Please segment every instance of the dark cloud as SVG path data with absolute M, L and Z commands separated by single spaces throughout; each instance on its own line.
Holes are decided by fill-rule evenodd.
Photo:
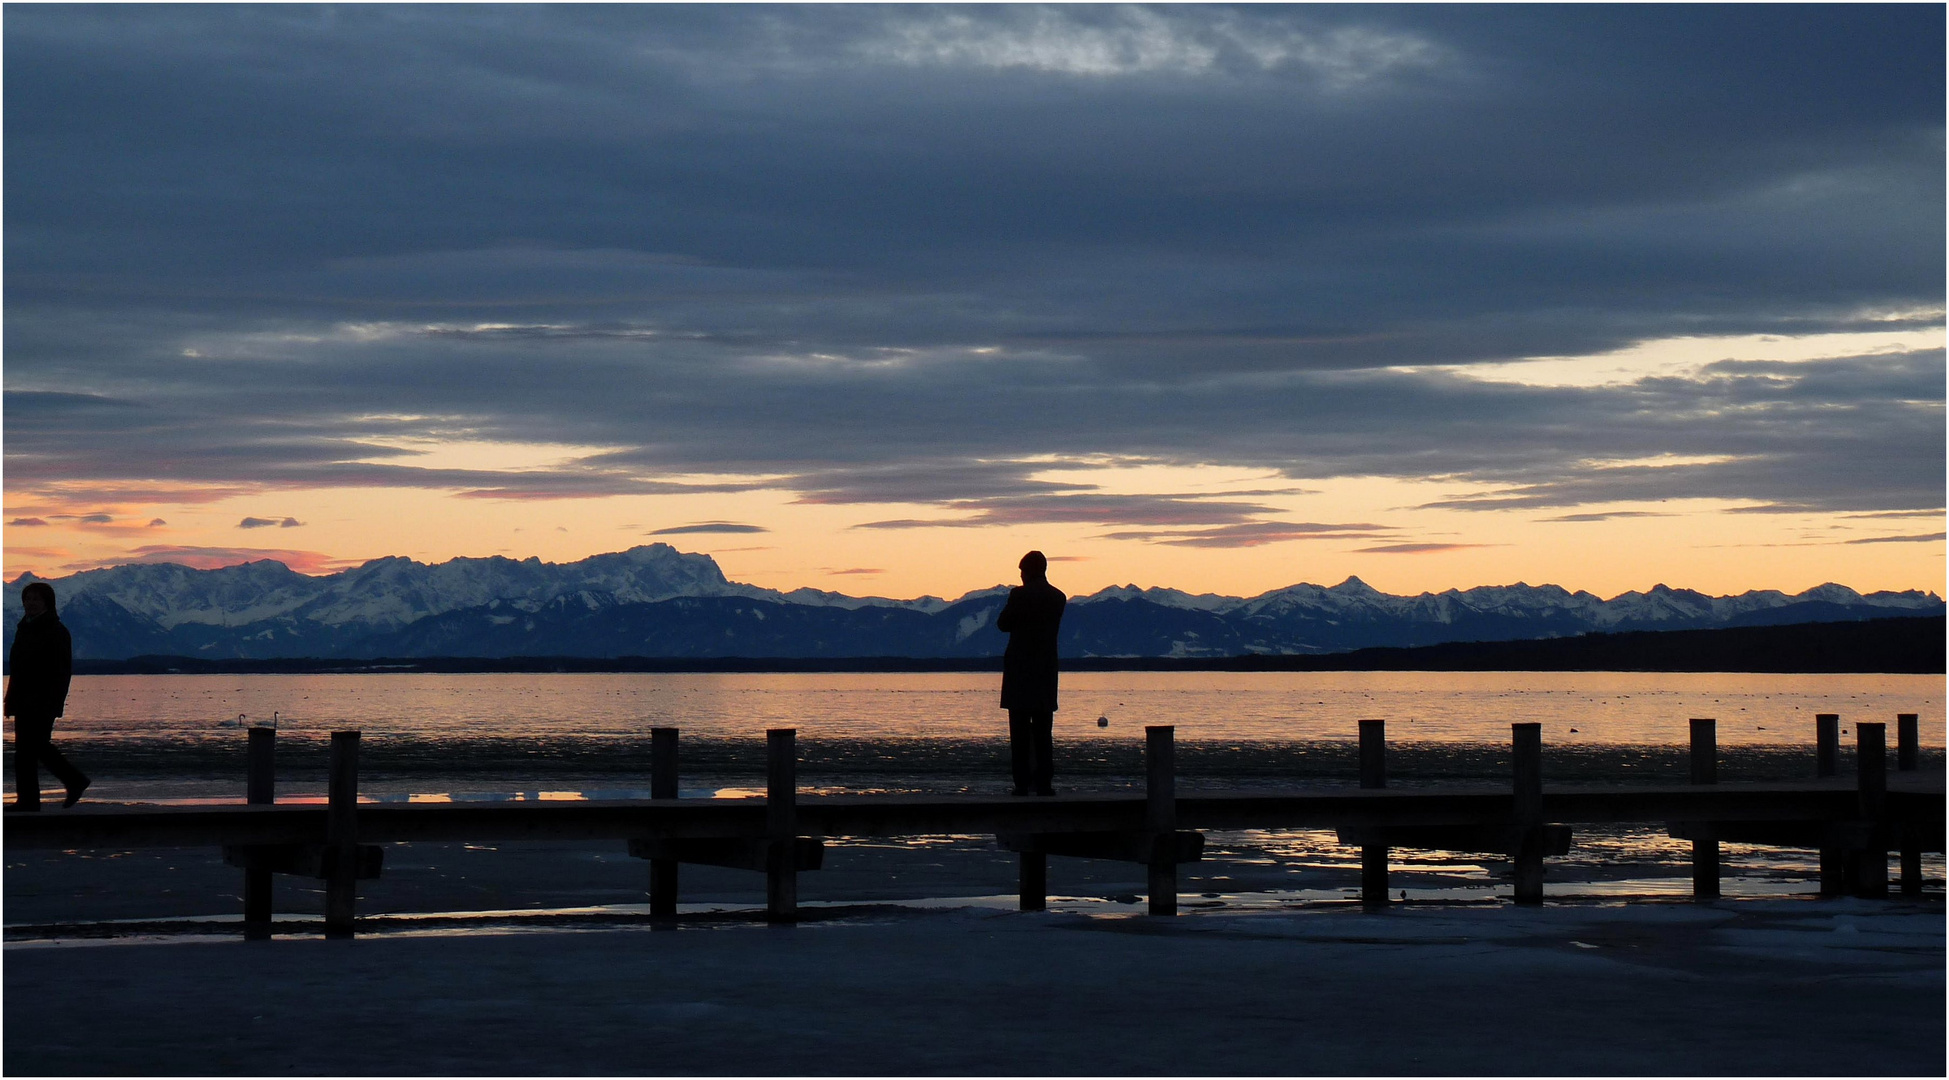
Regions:
M 252 529 L 270 527 L 291 528 L 300 527 L 303 523 L 292 517 L 276 518 L 263 518 L 248 516 L 240 520 L 237 527 L 241 529 Z
M 1356 549 L 1359 553 L 1382 554 L 1421 554 L 1480 548 L 1494 545 L 1455 543 L 1402 543 Z
M 1496 491 L 1435 505 L 1551 509 L 1628 500 L 1708 498 L 1785 508 L 1881 513 L 1942 506 L 1943 361 L 1939 350 L 1796 364 L 1719 364 L 1695 376 L 1589 389 L 1503 386 L 1410 367 L 1594 352 L 1657 336 L 1885 329 L 1939 324 L 1944 223 L 1942 9 L 1931 7 L 687 7 L 47 7 L 9 10 L 5 45 L 7 469 L 15 490 L 403 486 L 519 501 L 783 487 L 809 503 L 917 503 L 965 524 L 1063 521 L 1208 530 L 1268 526 L 1275 512 L 1245 501 L 1107 495 L 1053 466 L 1222 463 L 1263 468 L 1299 482 L 1333 476 L 1446 477 Z M 595 449 L 565 465 L 505 471 L 420 467 L 408 447 L 423 438 L 537 442 Z
M 47 526 L 48 522 L 44 519 L 33 517 L 13 518 L 8 522 L 9 526 L 18 527 L 40 527 Z
M 707 522 L 652 530 L 647 536 L 699 534 L 751 534 L 769 532 L 767 528 L 755 525 L 725 522 Z

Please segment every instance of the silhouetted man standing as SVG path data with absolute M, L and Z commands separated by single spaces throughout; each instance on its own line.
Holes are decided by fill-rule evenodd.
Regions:
M 40 810 L 39 766 L 43 764 L 67 786 L 65 806 L 73 806 L 91 782 L 50 743 L 55 719 L 63 714 L 72 674 L 72 646 L 70 634 L 56 616 L 54 591 L 46 582 L 31 582 L 22 590 L 23 615 L 9 657 L 9 675 L 4 697 L 4 714 L 15 717 L 16 810 L 35 811 Z
M 1009 597 L 996 622 L 997 629 L 1011 635 L 1004 656 L 1001 707 L 1009 712 L 1014 795 L 1053 795 L 1053 714 L 1056 710 L 1058 674 L 1057 634 L 1067 597 L 1046 580 L 1047 559 L 1040 551 L 1029 551 L 1019 563 L 1023 585 L 1010 590 Z

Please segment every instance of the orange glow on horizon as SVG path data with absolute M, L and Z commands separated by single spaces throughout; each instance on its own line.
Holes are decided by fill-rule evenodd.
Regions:
M 1142 467 L 1047 471 L 1045 478 L 1087 483 L 1109 496 L 1161 491 L 1264 506 L 1269 521 L 1332 526 L 1263 543 L 1194 525 L 1143 527 L 1103 522 L 861 528 L 884 521 L 952 521 L 965 515 L 931 505 L 816 503 L 783 489 L 529 501 L 452 497 L 457 493 L 375 488 L 229 492 L 205 501 L 137 501 L 124 488 L 114 502 L 94 502 L 77 486 L 58 498 L 22 496 L 7 506 L 5 575 L 54 577 L 130 561 L 171 561 L 206 568 L 271 557 L 305 574 L 329 573 L 397 554 L 430 563 L 495 555 L 562 563 L 654 542 L 713 556 L 730 580 L 783 590 L 808 586 L 857 595 L 950 597 L 1014 580 L 1019 553 L 1034 547 L 1052 556 L 1052 580 L 1075 596 L 1123 583 L 1247 597 L 1303 581 L 1329 586 L 1354 575 L 1386 593 L 1407 594 L 1523 582 L 1612 595 L 1662 584 L 1718 595 L 1767 588 L 1793 593 L 1830 581 L 1861 590 L 1945 590 L 1941 513 L 1883 516 L 1836 513 L 1741 513 L 1737 504 L 1708 500 L 1536 509 L 1468 510 L 1425 506 L 1484 491 L 1451 481 L 1356 478 L 1297 483 L 1247 469 Z M 1144 539 L 1109 539 L 1118 532 L 1144 534 Z

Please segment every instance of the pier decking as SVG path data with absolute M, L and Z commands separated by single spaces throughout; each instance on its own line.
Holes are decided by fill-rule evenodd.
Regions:
M 1141 795 L 1070 794 L 1028 798 L 973 795 L 798 795 L 794 731 L 769 731 L 766 798 L 675 799 L 677 733 L 658 728 L 653 743 L 651 800 L 376 804 L 357 801 L 357 732 L 334 733 L 328 805 L 277 805 L 273 795 L 274 732 L 253 729 L 246 804 L 171 808 L 84 805 L 62 812 L 6 815 L 5 849 L 118 849 L 219 846 L 246 875 L 245 924 L 249 937 L 268 935 L 272 874 L 296 874 L 326 880 L 326 932 L 340 936 L 353 930 L 356 881 L 382 872 L 384 844 L 536 840 L 619 841 L 650 864 L 648 891 L 653 915 L 675 914 L 681 863 L 737 867 L 767 874 L 767 916 L 789 922 L 796 915 L 796 875 L 820 867 L 824 838 L 991 834 L 1018 856 L 1021 907 L 1039 910 L 1045 903 L 1047 857 L 1053 855 L 1114 859 L 1147 865 L 1152 915 L 1176 913 L 1178 867 L 1199 860 L 1206 830 L 1333 828 L 1343 844 L 1362 848 L 1362 901 L 1375 907 L 1387 903 L 1387 851 L 1396 847 L 1499 853 L 1512 859 L 1514 900 L 1540 904 L 1546 859 L 1569 850 L 1576 824 L 1659 823 L 1694 846 L 1694 892 L 1701 900 L 1718 896 L 1718 846 L 1723 840 L 1819 850 L 1822 894 L 1888 895 L 1888 854 L 1899 853 L 1901 891 L 1920 892 L 1920 853 L 1944 850 L 1944 775 L 1918 771 L 1914 716 L 1902 714 L 1896 772 L 1889 774 L 1883 724 L 1857 723 L 1857 776 L 1835 776 L 1838 725 L 1829 714 L 1818 718 L 1814 777 L 1786 783 L 1716 783 L 1712 721 L 1692 721 L 1692 784 L 1665 786 L 1553 786 L 1543 784 L 1540 725 L 1513 724 L 1511 785 L 1402 790 L 1386 788 L 1385 739 L 1379 720 L 1361 724 L 1361 788 L 1244 794 L 1176 789 L 1172 727 L 1147 728 L 1146 789 Z

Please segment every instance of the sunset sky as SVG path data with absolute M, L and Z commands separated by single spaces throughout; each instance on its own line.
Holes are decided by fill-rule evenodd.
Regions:
M 316 574 L 378 557 L 537 556 L 555 563 L 657 541 L 713 555 L 735 581 L 891 596 L 952 595 L 1008 580 L 1023 549 L 1048 551 L 1053 581 L 1076 594 L 1123 582 L 1241 595 L 1355 575 L 1390 593 L 1544 581 L 1607 595 L 1660 583 L 1717 593 L 1816 586 L 1944 589 L 1944 10 L 1941 6 L 1739 7 L 90 7 L 10 5 L 4 14 L 5 573 L 53 576 L 137 559 L 214 566 L 268 557 Z

